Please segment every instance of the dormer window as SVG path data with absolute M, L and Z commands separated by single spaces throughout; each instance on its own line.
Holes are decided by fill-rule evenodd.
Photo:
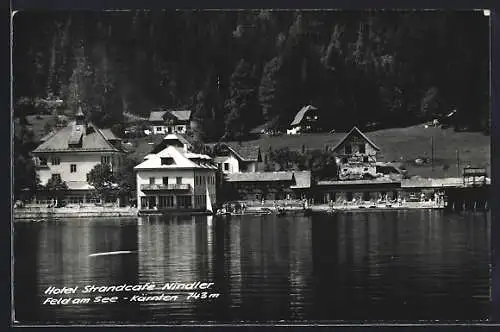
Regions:
M 173 158 L 169 157 L 162 157 L 161 160 L 161 165 L 171 165 L 175 164 L 175 162 Z

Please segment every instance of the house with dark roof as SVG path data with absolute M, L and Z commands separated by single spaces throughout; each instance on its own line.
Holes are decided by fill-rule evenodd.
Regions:
M 225 182 L 229 185 L 229 189 L 233 200 L 259 201 L 266 200 L 300 199 L 309 198 L 311 191 L 311 175 L 310 171 L 281 171 L 277 172 L 259 172 L 237 173 L 230 173 L 226 175 Z
M 92 201 L 89 194 L 93 188 L 87 181 L 88 173 L 97 165 L 101 163 L 109 164 L 112 171 L 116 171 L 124 157 L 125 153 L 121 146 L 121 140 L 114 135 L 111 130 L 101 129 L 86 121 L 81 107 L 79 107 L 75 120 L 64 127 L 43 137 L 42 142 L 32 153 L 36 166 L 36 170 L 42 185 L 46 185 L 49 180 L 58 178 L 67 184 L 68 190 L 64 195 L 66 203 L 88 203 Z M 48 195 L 42 191 L 37 194 L 39 200 Z
M 149 122 L 151 126 L 151 130 L 153 134 L 167 134 L 174 133 L 185 134 L 190 127 L 191 120 L 191 116 L 192 112 L 189 110 L 155 110 L 150 113 Z
M 261 151 L 259 146 L 251 146 L 249 145 L 245 146 L 237 144 L 225 143 L 221 143 L 213 146 L 215 155 L 214 160 L 217 164 L 223 173 L 255 172 L 259 170 L 259 165 L 262 161 Z
M 308 105 L 303 107 L 298 111 L 290 125 L 287 130 L 287 134 L 294 135 L 299 133 L 312 132 L 317 132 L 322 130 L 320 123 L 319 112 L 318 108 L 311 105 Z

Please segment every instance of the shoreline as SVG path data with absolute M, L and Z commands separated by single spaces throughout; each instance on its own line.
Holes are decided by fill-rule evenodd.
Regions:
M 157 214 L 141 213 L 135 208 L 125 207 L 121 208 L 113 207 L 86 207 L 82 208 L 76 207 L 70 208 L 66 207 L 58 208 L 28 208 L 14 209 L 13 220 L 32 220 L 49 219 L 72 218 L 105 218 L 128 217 L 138 217 Z M 411 210 L 417 209 L 440 210 L 446 209 L 445 204 L 438 204 L 427 202 L 405 202 L 407 203 L 390 205 L 376 204 L 342 205 L 338 204 L 332 205 L 325 204 L 317 205 L 312 205 L 305 209 L 299 206 L 270 207 L 272 208 L 255 206 L 248 207 L 243 215 L 247 214 L 250 215 L 261 212 L 263 208 L 273 211 L 269 214 L 274 214 L 282 210 L 287 213 L 304 213 L 308 212 L 317 213 L 356 212 Z M 206 213 L 184 211 L 180 214 L 198 215 Z
M 30 219 L 34 220 L 38 219 L 59 218 L 76 218 L 99 217 L 136 217 L 138 212 L 136 208 L 124 207 L 125 208 L 109 207 L 99 207 L 69 208 L 65 207 L 57 208 L 22 208 L 14 209 L 13 214 L 13 220 L 23 220 Z

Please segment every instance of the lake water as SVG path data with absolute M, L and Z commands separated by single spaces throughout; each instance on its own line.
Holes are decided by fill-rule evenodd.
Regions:
M 490 256 L 490 216 L 480 213 L 449 214 L 434 210 L 358 212 L 316 216 L 249 216 L 224 219 L 205 217 L 158 217 L 119 219 L 77 219 L 39 223 L 16 222 L 15 227 L 15 272 L 14 279 L 15 319 L 21 323 L 39 324 L 58 323 L 142 323 L 263 322 L 276 321 L 297 322 L 353 320 L 486 320 L 489 314 Z M 146 284 L 155 284 L 155 290 L 82 294 L 86 285 L 109 286 Z M 160 290 L 167 283 L 198 281 L 215 284 L 205 291 Z M 75 294 L 61 295 L 44 295 L 45 290 L 49 287 L 79 287 Z M 74 298 L 94 300 L 96 296 L 118 297 L 117 303 L 71 303 Z M 138 302 L 137 296 L 177 295 L 177 300 Z M 69 304 L 51 305 L 42 303 L 48 298 L 71 298 Z M 121 255 L 88 256 L 109 251 L 132 251 Z

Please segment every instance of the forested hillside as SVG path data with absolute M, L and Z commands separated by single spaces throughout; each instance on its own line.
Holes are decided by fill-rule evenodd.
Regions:
M 14 16 L 14 80 L 15 116 L 21 116 L 36 111 L 34 106 L 36 98 L 59 97 L 64 101 L 65 108 L 71 111 L 78 100 L 82 102 L 88 117 L 98 125 L 109 126 L 121 122 L 123 111 L 144 116 L 154 107 L 182 107 L 192 109 L 200 127 L 199 131 L 205 139 L 239 139 L 256 126 L 267 123 L 279 128 L 287 125 L 299 109 L 306 104 L 312 104 L 320 109 L 324 128 L 344 129 L 376 122 L 386 127 L 404 125 L 457 109 L 458 126 L 473 130 L 487 130 L 489 122 L 489 23 L 481 12 L 453 12 L 431 11 L 424 12 L 268 11 L 131 11 L 83 13 L 74 12 L 40 13 L 21 12 Z

